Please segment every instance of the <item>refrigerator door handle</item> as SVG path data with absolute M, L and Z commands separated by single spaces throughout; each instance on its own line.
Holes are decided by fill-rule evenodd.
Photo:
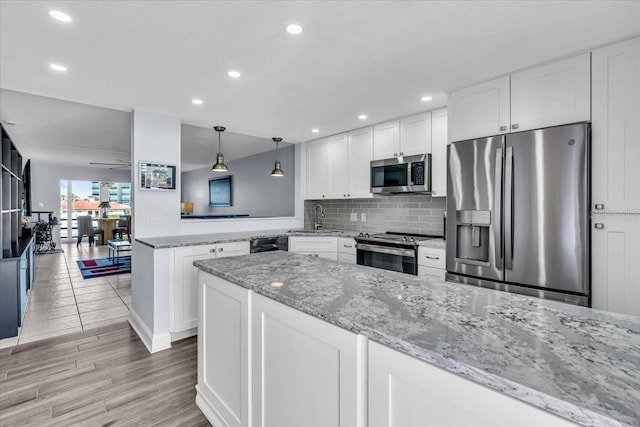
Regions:
M 510 270 L 513 269 L 513 147 L 506 147 L 505 170 L 504 214 L 505 226 L 505 237 L 504 246 L 505 256 L 504 258 L 505 268 Z
M 495 179 L 494 212 L 493 229 L 494 233 L 495 247 L 495 260 L 496 268 L 500 270 L 503 268 L 503 247 L 501 239 L 501 212 L 502 208 L 501 204 L 502 200 L 502 187 L 503 173 L 502 169 L 503 161 L 503 151 L 501 147 L 496 150 L 495 169 Z

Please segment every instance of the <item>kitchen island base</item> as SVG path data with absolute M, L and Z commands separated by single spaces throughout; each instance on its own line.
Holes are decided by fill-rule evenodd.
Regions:
M 479 426 L 565 426 L 576 425 L 567 420 L 370 340 L 364 336 L 356 334 L 210 274 L 199 271 L 200 313 L 198 352 L 198 379 L 196 403 L 214 426 L 236 427 L 286 427 L 290 426 L 327 427 L 353 426 L 362 427 L 421 427 L 427 425 L 450 426 L 470 425 Z

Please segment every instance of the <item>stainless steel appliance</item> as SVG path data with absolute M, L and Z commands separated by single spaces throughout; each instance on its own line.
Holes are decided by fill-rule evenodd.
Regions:
M 367 266 L 417 275 L 417 251 L 419 242 L 425 240 L 443 237 L 439 236 L 432 236 L 416 234 L 407 234 L 388 232 L 387 233 L 375 234 L 361 233 L 356 238 L 357 264 Z
M 371 192 L 375 194 L 420 193 L 431 193 L 431 154 L 423 154 L 421 155 L 395 157 L 390 159 L 380 160 L 371 161 Z
M 252 239 L 250 242 L 250 253 L 257 253 L 269 251 L 274 251 L 279 250 L 288 251 L 288 237 L 284 236 L 279 237 L 268 237 Z
M 448 148 L 447 249 L 447 280 L 483 286 L 563 301 L 586 306 L 590 304 L 589 198 L 590 190 L 590 128 L 587 122 L 506 135 L 452 143 Z

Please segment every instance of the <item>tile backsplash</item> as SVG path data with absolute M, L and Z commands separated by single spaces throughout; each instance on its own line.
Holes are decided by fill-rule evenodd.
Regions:
M 443 220 L 445 209 L 446 198 L 433 198 L 428 195 L 395 195 L 393 196 L 377 196 L 371 199 L 306 200 L 304 204 L 305 229 L 313 229 L 315 214 L 315 205 L 320 204 L 324 209 L 325 215 L 323 229 L 350 230 L 366 232 L 384 232 L 388 231 L 437 235 L 444 235 Z M 351 221 L 351 213 L 357 214 L 357 221 Z M 366 222 L 361 221 L 363 212 L 366 216 Z

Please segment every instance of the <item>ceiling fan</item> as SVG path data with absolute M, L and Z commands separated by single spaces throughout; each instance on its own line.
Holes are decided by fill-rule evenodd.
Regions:
M 125 161 L 121 159 L 115 159 L 115 163 L 103 162 L 89 162 L 90 165 L 103 166 L 111 166 L 107 169 L 130 169 L 131 165 L 131 163 L 127 161 Z

